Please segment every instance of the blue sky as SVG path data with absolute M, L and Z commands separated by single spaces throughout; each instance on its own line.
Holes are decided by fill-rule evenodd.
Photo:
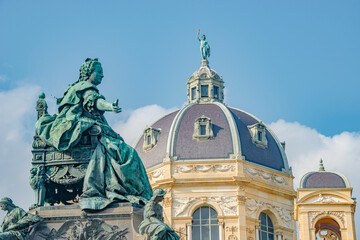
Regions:
M 133 129 L 127 126 L 139 125 L 130 120 L 134 113 L 138 113 L 147 106 L 156 106 L 157 116 L 176 108 L 181 108 L 186 101 L 186 80 L 200 65 L 201 58 L 196 34 L 198 28 L 206 35 L 211 48 L 210 66 L 225 80 L 225 100 L 228 105 L 250 112 L 275 128 L 281 140 L 287 140 L 289 162 L 294 166 L 304 166 L 304 155 L 309 162 L 309 168 L 298 170 L 295 181 L 299 181 L 302 174 L 317 167 L 319 158 L 326 156 L 325 163 L 333 170 L 337 169 L 347 175 L 360 195 L 359 177 L 352 169 L 359 167 L 360 120 L 360 43 L 360 2 L 351 0 L 341 1 L 324 0 L 282 1 L 130 1 L 52 1 L 45 0 L 25 1 L 0 0 L 0 97 L 3 101 L 0 108 L 1 117 L 10 116 L 19 119 L 11 123 L 2 121 L 4 132 L 22 144 L 28 152 L 21 156 L 29 157 L 23 179 L 27 181 L 30 164 L 29 147 L 31 143 L 35 118 L 34 103 L 40 90 L 45 92 L 51 111 L 55 111 L 53 96 L 60 97 L 67 85 L 77 80 L 80 65 L 88 57 L 98 57 L 102 63 L 105 76 L 99 90 L 110 102 L 118 98 L 124 113 L 116 115 L 107 114 L 108 119 L 120 129 Z M 0 156 L 1 163 L 12 164 L 17 161 L 3 160 L 9 156 L 15 158 L 18 151 L 9 151 L 11 141 L 3 141 L 1 151 L 6 148 L 9 152 Z M 119 133 L 133 139 L 139 133 Z M 337 166 L 339 158 L 348 163 L 342 168 Z M 13 193 L 0 186 L 0 195 Z M 288 134 L 284 129 L 290 129 L 296 134 L 305 133 L 301 136 Z M 313 145 L 300 145 L 311 137 Z M 338 149 L 340 138 L 347 146 Z M 8 182 L 0 177 L 0 185 L 5 186 Z M 336 149 L 344 155 L 337 156 L 331 149 Z
M 118 98 L 124 109 L 132 109 L 148 104 L 160 104 L 165 107 L 181 106 L 186 100 L 185 85 L 187 79 L 200 65 L 199 43 L 195 40 L 197 28 L 206 34 L 211 47 L 210 65 L 224 78 L 226 86 L 226 100 L 228 104 L 249 111 L 267 123 L 281 118 L 290 121 L 298 121 L 316 129 L 323 134 L 330 135 L 346 131 L 359 131 L 358 121 L 360 117 L 359 99 L 360 75 L 360 47 L 359 43 L 360 29 L 360 3 L 356 1 L 320 1 L 230 1 L 219 3 L 215 1 L 28 1 L 0 1 L 0 71 L 8 80 L 0 82 L 0 90 L 8 90 L 22 84 L 37 84 L 49 95 L 61 96 L 64 88 L 78 78 L 78 68 L 86 57 L 98 57 L 103 64 L 105 76 L 101 91 L 110 99 Z M 148 89 L 154 90 L 158 93 L 149 95 Z

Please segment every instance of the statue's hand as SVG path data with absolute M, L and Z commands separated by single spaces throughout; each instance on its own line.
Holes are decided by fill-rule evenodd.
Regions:
M 118 105 L 118 98 L 112 105 L 112 111 L 116 113 L 120 113 L 122 110 Z

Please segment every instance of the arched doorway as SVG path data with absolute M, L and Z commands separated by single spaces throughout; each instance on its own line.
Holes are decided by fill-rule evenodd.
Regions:
M 334 220 L 331 218 L 322 218 L 317 222 L 315 226 L 316 240 L 341 240 L 341 233 L 339 224 Z

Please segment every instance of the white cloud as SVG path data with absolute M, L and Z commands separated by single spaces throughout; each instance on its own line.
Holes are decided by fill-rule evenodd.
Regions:
M 293 185 L 298 186 L 302 176 L 306 173 L 312 171 L 317 171 L 319 168 L 319 161 L 321 157 L 324 162 L 325 170 L 338 172 L 343 174 L 348 178 L 353 189 L 353 197 L 360 198 L 360 176 L 359 172 L 360 168 L 360 132 L 343 132 L 337 135 L 328 137 L 321 134 L 315 130 L 295 122 L 287 122 L 283 120 L 277 120 L 279 121 L 269 124 L 270 127 L 276 134 L 281 141 L 286 141 L 286 152 L 290 166 L 293 168 L 293 173 L 295 177 Z M 358 224 L 360 221 L 360 214 L 358 210 L 355 216 L 355 220 Z
M 12 90 L 0 92 L 0 134 L 1 132 L 0 141 L 0 198 L 7 196 L 12 197 L 16 204 L 21 206 L 26 209 L 33 203 L 34 199 L 32 190 L 29 185 L 29 171 L 31 167 L 31 146 L 32 136 L 34 132 L 34 128 L 30 129 L 28 126 L 34 124 L 36 115 L 35 104 L 39 87 L 30 85 L 17 88 Z M 0 211 L 0 220 L 4 216 L 5 212 Z
M 129 118 L 125 121 L 120 121 L 114 124 L 114 130 L 118 132 L 124 139 L 129 145 L 134 145 L 136 141 L 141 134 L 144 129 L 152 124 L 161 117 L 167 114 L 176 110 L 175 108 L 166 109 L 158 105 L 154 104 L 155 105 L 150 105 L 139 108 L 131 112 Z

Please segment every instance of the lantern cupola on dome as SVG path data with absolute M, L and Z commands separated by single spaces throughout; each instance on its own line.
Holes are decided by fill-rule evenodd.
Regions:
M 224 88 L 224 81 L 215 71 L 209 67 L 209 62 L 207 59 L 203 59 L 201 63 L 201 67 L 196 71 L 192 75 L 187 82 L 187 87 L 188 103 L 214 102 L 214 101 L 223 102 L 224 96 L 223 90 Z

